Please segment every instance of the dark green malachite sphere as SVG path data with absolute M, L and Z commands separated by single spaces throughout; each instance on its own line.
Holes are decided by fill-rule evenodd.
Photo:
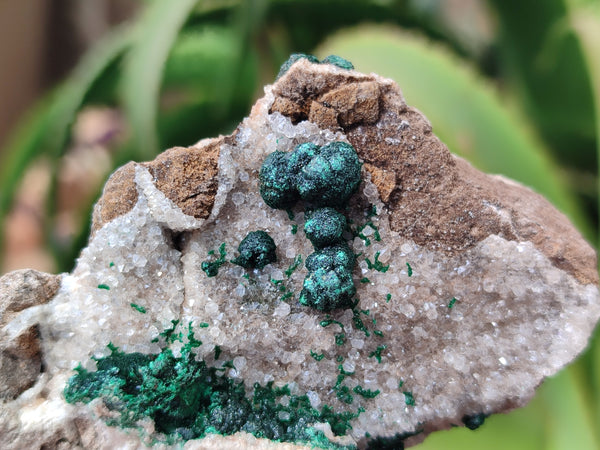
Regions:
M 249 269 L 254 268 L 263 269 L 266 265 L 276 261 L 276 246 L 272 238 L 264 231 L 259 230 L 248 233 L 238 246 L 239 256 L 231 261 L 233 263 Z
M 261 167 L 259 174 L 260 183 L 259 188 L 262 197 L 266 204 L 273 208 L 280 209 L 287 209 L 300 199 L 304 200 L 317 207 L 343 207 L 360 184 L 361 164 L 355 150 L 350 144 L 343 142 L 333 142 L 320 147 L 312 143 L 299 144 L 293 151 L 288 153 L 277 151 L 267 156 Z
M 352 272 L 355 262 L 355 255 L 344 241 L 337 244 L 317 250 L 307 258 L 305 265 L 309 273 L 305 279 L 299 301 L 303 305 L 312 307 L 321 311 L 327 312 L 335 309 L 352 307 L 356 290 L 352 276 Z
M 306 59 L 313 63 L 319 63 L 319 59 L 312 55 L 300 53 L 291 54 L 291 55 L 281 66 L 276 79 L 278 79 L 286 73 L 291 67 L 295 62 L 301 59 Z
M 345 216 L 332 208 L 327 207 L 318 209 L 307 215 L 307 220 L 305 221 L 304 230 L 307 237 L 311 242 L 315 248 L 321 248 L 340 241 L 347 222 Z
M 319 153 L 312 158 L 301 170 L 296 180 L 296 187 L 301 198 L 318 207 L 330 206 L 337 207 L 344 206 L 357 189 L 361 179 L 361 164 L 355 150 L 350 144 L 343 142 L 332 142 L 321 147 Z

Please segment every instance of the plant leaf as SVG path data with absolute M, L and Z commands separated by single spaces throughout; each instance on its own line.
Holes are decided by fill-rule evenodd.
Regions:
M 596 2 L 579 8 L 572 7 L 570 11 L 570 20 L 573 27 L 577 32 L 583 48 L 587 66 L 593 81 L 592 87 L 594 95 L 596 140 L 596 153 L 599 166 L 597 173 L 600 173 L 600 4 Z M 592 341 L 593 345 L 591 351 L 592 364 L 590 376 L 594 390 L 596 429 L 600 440 L 600 328 L 598 328 Z M 600 202 L 600 186 L 598 186 L 598 198 Z M 597 242 L 600 249 L 600 235 Z
M 569 22 L 567 0 L 546 0 L 542 2 L 531 0 L 490 0 L 498 22 L 500 34 L 498 42 L 500 48 L 504 73 L 524 104 L 532 122 L 536 124 L 547 141 L 566 164 L 588 169 L 594 165 L 593 141 L 594 137 L 593 107 L 591 87 L 591 78 L 586 66 L 581 46 Z
M 19 183 L 30 164 L 41 155 L 46 155 L 52 160 L 57 160 L 66 150 L 72 124 L 85 97 L 94 82 L 104 71 L 111 64 L 123 53 L 129 44 L 131 35 L 129 27 L 120 27 L 103 39 L 89 52 L 84 57 L 69 78 L 38 104 L 27 121 L 20 125 L 4 152 L 5 156 L 0 165 L 0 249 L 3 248 L 2 241 L 4 234 L 4 221 L 12 205 Z
M 161 82 L 164 66 L 170 51 L 178 35 L 186 20 L 197 4 L 197 0 L 173 0 L 169 1 L 155 0 L 150 2 L 136 24 L 134 43 L 126 59 L 122 79 L 122 95 L 124 108 L 132 128 L 134 147 L 136 151 L 136 158 L 140 160 L 151 160 L 158 151 L 158 142 L 156 124 Z
M 408 103 L 422 111 L 432 123 L 436 135 L 447 144 L 450 150 L 464 157 L 483 171 L 502 174 L 526 184 L 545 196 L 572 219 L 589 239 L 592 235 L 591 228 L 572 196 L 567 190 L 557 168 L 542 146 L 528 131 L 527 125 L 503 105 L 491 86 L 460 60 L 442 49 L 414 36 L 389 28 L 362 27 L 338 34 L 324 43 L 317 52 L 322 56 L 333 52 L 351 60 L 359 71 L 371 71 L 395 79 L 402 89 Z

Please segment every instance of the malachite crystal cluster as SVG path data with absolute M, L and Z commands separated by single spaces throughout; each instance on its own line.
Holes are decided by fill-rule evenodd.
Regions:
M 200 438 L 211 433 L 230 435 L 240 431 L 248 432 L 257 437 L 278 441 L 304 443 L 313 447 L 333 449 L 347 448 L 330 442 L 322 432 L 312 427 L 313 423 L 328 423 L 335 435 L 344 435 L 350 427 L 349 421 L 357 415 L 352 413 L 335 413 L 327 404 L 319 410 L 312 407 L 307 395 L 292 395 L 287 386 L 276 388 L 272 382 L 264 386 L 255 383 L 251 397 L 247 395 L 244 383 L 225 376 L 226 371 L 234 367 L 232 361 L 224 361 L 221 367 L 210 367 L 202 360 L 197 360 L 194 349 L 202 344 L 194 335 L 191 323 L 186 332 L 178 331 L 178 321 L 173 321 L 173 327 L 161 333 L 165 345 L 159 354 L 125 353 L 109 343 L 110 355 L 95 359 L 97 371 L 89 371 L 79 366 L 63 392 L 68 403 L 87 403 L 101 397 L 106 407 L 117 414 L 108 423 L 127 428 L 139 428 L 138 422 L 146 418 L 152 418 L 157 432 L 161 433 L 168 444 Z M 180 356 L 175 356 L 166 344 L 185 341 Z M 219 356 L 216 349 L 215 360 Z
M 354 68 L 353 64 L 349 61 L 336 55 L 330 55 L 320 61 L 315 56 L 308 54 L 298 53 L 293 54 L 283 63 L 277 76 L 277 80 L 286 73 L 291 67 L 294 63 L 301 59 L 305 59 L 312 63 L 321 64 L 329 64 L 334 65 L 342 69 L 349 70 L 353 70 Z
M 346 217 L 334 208 L 344 208 L 361 181 L 361 164 L 354 148 L 348 143 L 337 141 L 319 147 L 313 143 L 304 143 L 297 146 L 290 152 L 277 151 L 270 154 L 263 163 L 260 172 L 260 193 L 266 204 L 273 208 L 284 209 L 290 208 L 299 200 L 305 201 L 309 209 L 304 229 L 306 235 L 313 245 L 316 251 L 307 258 L 306 267 L 309 272 L 304 281 L 299 300 L 301 304 L 326 312 L 336 309 L 353 307 L 356 290 L 352 277 L 352 273 L 355 263 L 355 256 L 342 236 L 347 224 Z

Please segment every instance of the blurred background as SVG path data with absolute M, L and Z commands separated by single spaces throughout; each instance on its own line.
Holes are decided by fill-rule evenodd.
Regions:
M 398 81 L 409 104 L 426 113 L 436 133 L 451 149 L 484 171 L 507 175 L 542 193 L 571 218 L 589 242 L 598 247 L 598 155 L 600 151 L 600 0 L 133 0 L 0 0 L 0 273 L 27 267 L 56 273 L 70 270 L 88 235 L 91 209 L 108 175 L 125 162 L 149 160 L 167 147 L 190 145 L 204 137 L 230 133 L 262 94 L 262 86 L 272 82 L 282 62 L 293 52 L 313 53 L 321 58 L 334 53 L 351 60 L 359 71 L 378 73 Z M 523 409 L 489 418 L 479 430 L 455 429 L 430 435 L 419 449 L 600 449 L 600 343 L 596 337 L 587 352 L 573 365 L 542 385 L 534 401 Z

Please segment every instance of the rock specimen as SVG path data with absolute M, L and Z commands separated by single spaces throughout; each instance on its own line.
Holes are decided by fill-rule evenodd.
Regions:
M 151 162 L 124 166 L 112 175 L 94 211 L 93 234 L 73 273 L 57 277 L 28 273 L 7 274 L 0 282 L 2 338 L 0 445 L 1 449 L 41 447 L 138 448 L 141 442 L 162 447 L 184 443 L 186 449 L 226 446 L 276 448 L 270 440 L 283 441 L 281 449 L 304 445 L 334 448 L 412 445 L 433 431 L 459 425 L 477 428 L 487 415 L 525 405 L 544 378 L 555 373 L 583 350 L 600 313 L 595 253 L 567 220 L 539 195 L 503 177 L 484 175 L 447 151 L 421 113 L 406 105 L 397 84 L 377 76 L 358 73 L 338 57 L 321 62 L 296 56 L 231 136 L 202 141 L 192 147 L 170 149 Z M 268 157 L 274 166 L 290 168 L 291 151 L 298 148 L 313 156 L 326 147 L 328 156 L 289 180 L 261 168 Z M 322 176 L 326 169 L 335 174 L 337 156 L 351 157 L 351 147 L 362 163 L 358 188 L 350 178 L 340 183 Z M 332 306 L 322 289 L 336 273 L 348 296 Z M 297 180 L 317 180 L 321 195 L 302 194 Z M 350 194 L 331 195 L 340 186 Z M 14 370 L 26 375 L 15 381 Z

